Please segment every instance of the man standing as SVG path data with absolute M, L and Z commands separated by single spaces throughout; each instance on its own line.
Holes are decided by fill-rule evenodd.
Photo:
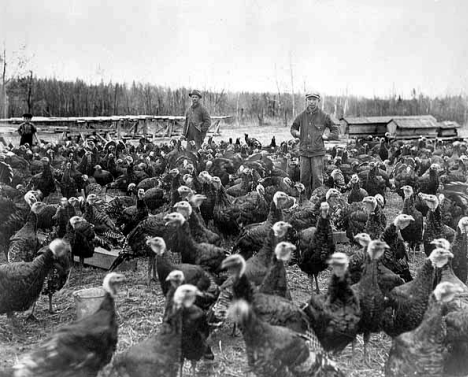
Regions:
M 37 130 L 31 121 L 32 119 L 32 115 L 28 113 L 27 113 L 23 115 L 23 123 L 21 123 L 17 131 L 21 137 L 20 142 L 20 146 L 25 144 L 27 143 L 31 148 L 33 144 L 33 138 L 37 131 Z
M 189 141 L 194 140 L 197 150 L 200 149 L 203 142 L 205 138 L 207 132 L 211 124 L 211 120 L 210 116 L 208 112 L 200 103 L 202 96 L 200 91 L 196 90 L 192 90 L 189 94 L 192 104 L 189 108 L 186 113 L 186 117 L 184 126 L 183 131 L 183 136 Z
M 319 93 L 314 92 L 306 94 L 306 100 L 307 108 L 296 117 L 291 127 L 291 132 L 292 136 L 299 139 L 300 155 L 300 178 L 306 189 L 307 198 L 311 196 L 312 191 L 323 184 L 323 160 L 325 152 L 324 140 L 337 140 L 339 136 L 339 130 L 338 126 L 334 124 L 329 115 L 318 108 L 321 98 Z M 326 127 L 330 132 L 328 136 L 324 134 Z

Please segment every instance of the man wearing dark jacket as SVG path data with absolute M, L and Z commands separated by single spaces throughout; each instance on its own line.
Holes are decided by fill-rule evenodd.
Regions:
M 205 138 L 207 132 L 211 124 L 211 120 L 210 116 L 208 112 L 200 103 L 202 96 L 200 91 L 196 90 L 192 90 L 189 94 L 192 104 L 189 108 L 186 113 L 186 117 L 184 126 L 183 131 L 183 136 L 189 141 L 194 140 L 196 145 L 197 150 L 200 148 Z
M 334 124 L 329 115 L 318 108 L 321 98 L 319 93 L 314 92 L 306 94 L 306 98 L 307 108 L 296 117 L 291 127 L 291 132 L 292 136 L 299 139 L 300 157 L 300 178 L 306 189 L 307 198 L 311 196 L 312 191 L 323 184 L 323 160 L 325 152 L 324 140 L 337 140 L 339 136 L 339 131 L 338 126 Z M 330 132 L 328 136 L 324 134 L 326 127 Z
M 21 137 L 20 142 L 20 146 L 26 144 L 28 144 L 31 148 L 33 144 L 33 138 L 37 131 L 35 127 L 31 121 L 32 119 L 32 115 L 27 113 L 23 115 L 23 123 L 21 123 L 17 131 Z

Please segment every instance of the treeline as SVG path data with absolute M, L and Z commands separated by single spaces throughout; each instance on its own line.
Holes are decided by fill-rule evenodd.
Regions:
M 130 85 L 114 83 L 89 84 L 82 80 L 71 81 L 37 78 L 31 75 L 11 80 L 7 88 L 8 106 L 6 114 L 10 117 L 20 116 L 25 112 L 30 112 L 37 116 L 99 116 L 144 114 L 161 115 L 182 115 L 189 104 L 188 94 L 191 88 L 180 88 L 174 89 L 150 84 L 134 83 Z M 462 124 L 467 122 L 468 100 L 461 95 L 432 98 L 414 91 L 411 99 L 403 99 L 397 96 L 389 98 L 367 98 L 352 96 L 325 96 L 322 101 L 324 110 L 332 114 L 338 119 L 344 115 L 351 116 L 421 115 L 430 114 L 440 120 L 452 120 Z M 234 115 L 241 121 L 252 119 L 262 124 L 272 119 L 280 119 L 287 125 L 293 117 L 293 107 L 297 113 L 304 108 L 304 97 L 298 94 L 294 98 L 294 107 L 292 95 L 288 93 L 257 93 L 245 92 L 237 93 L 226 91 L 204 91 L 203 103 L 213 115 Z

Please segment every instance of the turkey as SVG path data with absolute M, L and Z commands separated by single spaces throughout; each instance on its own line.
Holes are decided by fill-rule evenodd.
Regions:
M 395 218 L 392 224 L 387 227 L 381 235 L 381 239 L 389 245 L 389 249 L 385 252 L 382 260 L 384 265 L 389 269 L 398 275 L 407 282 L 411 281 L 412 279 L 408 263 L 408 257 L 403 239 L 400 232 L 414 222 L 414 217 L 404 214 L 398 214 Z
M 205 200 L 205 196 L 199 194 L 195 194 L 190 198 L 190 202 L 182 201 L 175 204 L 173 208 L 175 208 L 177 212 L 181 213 L 189 223 L 190 231 L 195 241 L 201 243 L 208 243 L 219 246 L 221 242 L 220 236 L 206 227 L 199 210 L 200 204 Z
M 136 206 L 132 206 L 128 207 L 123 210 L 122 223 L 122 231 L 123 235 L 127 236 L 136 226 L 148 216 L 148 208 L 146 204 L 145 199 L 146 195 L 144 189 L 138 189 Z M 120 223 L 116 221 L 116 226 L 120 226 Z
M 115 246 L 119 246 L 124 238 L 123 234 L 118 229 L 114 223 L 103 209 L 97 195 L 93 194 L 89 194 L 86 199 L 85 210 L 83 215 L 84 219 L 94 226 L 94 230 L 97 236 L 106 247 L 106 248 L 111 249 Z
M 235 242 L 233 248 L 233 252 L 238 252 L 246 258 L 248 258 L 261 249 L 263 242 L 267 236 L 272 226 L 277 222 L 283 220 L 283 214 L 282 210 L 286 207 L 289 196 L 283 192 L 279 191 L 274 194 L 273 200 L 270 205 L 270 210 L 266 221 L 258 224 L 252 224 L 244 228 L 243 230 Z
M 291 294 L 288 287 L 287 273 L 285 265 L 290 261 L 292 253 L 296 250 L 295 246 L 288 242 L 278 242 L 275 248 L 271 264 L 267 274 L 263 280 L 261 285 L 259 288 L 259 292 L 270 295 L 274 295 L 285 298 L 292 301 Z
M 350 182 L 349 182 L 348 186 L 352 188 L 348 196 L 348 203 L 350 204 L 356 202 L 361 202 L 364 198 L 368 196 L 368 194 L 366 190 L 365 190 L 361 187 L 361 183 L 358 175 L 354 174 L 351 178 Z
M 379 275 L 378 270 L 379 261 L 388 245 L 380 240 L 372 240 L 367 247 L 367 252 L 369 256 L 364 272 L 359 282 L 351 287 L 359 299 L 362 315 L 358 326 L 359 328 L 358 333 L 362 333 L 364 342 L 364 358 L 367 362 L 368 355 L 367 350 L 367 345 L 370 339 L 371 333 L 380 331 L 381 327 L 381 316 L 384 310 L 385 301 L 384 294 L 380 288 L 378 279 Z
M 95 377 L 101 369 L 110 362 L 117 345 L 118 329 L 116 318 L 114 298 L 117 292 L 116 285 L 125 281 L 125 276 L 117 273 L 110 273 L 104 278 L 103 287 L 106 292 L 104 299 L 95 313 L 84 317 L 80 320 L 64 325 L 54 332 L 50 338 L 38 345 L 29 353 L 21 357 L 14 367 L 15 376 L 31 377 L 35 376 L 50 377 L 56 376 L 75 377 Z
M 278 243 L 284 240 L 291 226 L 290 224 L 283 221 L 280 221 L 275 223 L 270 231 L 268 236 L 265 240 L 263 245 L 259 252 L 246 261 L 244 274 L 253 285 L 258 286 L 262 285 L 273 261 L 274 249 Z M 214 309 L 215 317 L 223 321 L 226 317 L 228 306 L 233 296 L 233 284 L 237 278 L 234 274 L 227 278 L 220 287 L 221 291 Z
M 70 276 L 73 264 L 72 259 L 72 253 L 70 253 L 65 257 L 61 258 L 55 261 L 53 267 L 48 274 L 44 282 L 44 287 L 41 294 L 48 296 L 49 306 L 49 313 L 54 314 L 55 312 L 53 308 L 53 295 L 64 287 L 68 281 Z M 43 253 L 48 249 L 47 245 L 38 251 L 38 255 Z M 68 242 L 64 237 L 63 240 L 66 244 Z
M 51 193 L 56 192 L 56 186 L 55 182 L 51 168 L 49 158 L 43 157 L 41 160 L 43 164 L 43 171 L 40 173 L 32 177 L 29 186 L 36 190 L 40 190 L 46 199 Z
M 72 217 L 76 216 L 76 211 L 72 204 L 67 200 L 68 199 L 64 197 L 60 199 L 60 203 L 55 213 L 52 218 L 57 225 L 57 236 L 61 238 L 66 234 L 67 226 L 69 221 Z
M 349 260 L 348 268 L 352 284 L 358 283 L 362 276 L 368 258 L 367 247 L 371 240 L 370 236 L 366 233 L 359 233 L 353 238 L 361 247 L 359 250 L 355 251 L 350 255 Z
M 420 324 L 425 312 L 427 308 L 429 297 L 433 289 L 433 285 L 435 278 L 435 270 L 446 265 L 453 254 L 449 251 L 442 248 L 436 248 L 426 260 L 419 270 L 416 277 L 413 281 L 407 283 L 396 287 L 387 294 L 387 304 L 389 307 L 384 315 L 383 324 L 383 328 L 387 334 L 394 337 L 399 335 L 404 332 L 413 330 Z
M 409 332 L 405 332 L 393 340 L 392 348 L 390 350 L 388 359 L 385 365 L 385 377 L 442 376 L 444 371 L 444 361 L 447 350 L 444 340 L 447 332 L 443 317 L 443 307 L 454 299 L 456 294 L 463 290 L 459 287 L 447 282 L 439 283 L 431 295 L 429 300 L 429 304 L 421 324 L 415 329 Z
M 335 246 L 332 228 L 330 222 L 330 208 L 328 202 L 322 202 L 320 206 L 320 216 L 317 222 L 316 230 L 312 238 L 312 242 L 301 249 L 301 255 L 299 264 L 298 264 L 302 271 L 303 271 L 309 275 L 312 289 L 315 281 L 316 289 L 317 293 L 320 293 L 320 291 L 317 278 L 319 273 L 327 268 L 327 263 L 328 259 L 335 251 Z
M 359 321 L 361 316 L 361 310 L 358 298 L 355 293 L 351 288 L 351 282 L 348 270 L 349 260 L 345 253 L 333 253 L 328 262 L 333 270 L 332 276 L 329 283 L 327 295 L 319 296 L 313 295 L 304 310 L 310 319 L 311 326 L 326 351 L 340 352 L 350 343 L 354 340 L 357 334 Z
M 67 162 L 60 182 L 59 183 L 60 190 L 62 194 L 62 196 L 66 197 L 67 199 L 78 196 L 78 190 L 77 192 L 78 187 L 76 182 L 73 176 L 71 171 L 72 169 L 72 164 L 69 162 Z
M 32 206 L 24 226 L 10 238 L 10 243 L 8 251 L 8 262 L 29 262 L 33 260 L 39 247 L 39 241 L 37 237 L 37 213 L 42 209 L 46 207 L 46 204 L 42 202 L 35 202 Z
M 77 216 L 73 216 L 69 221 L 66 228 L 66 233 L 63 239 L 70 244 L 72 255 L 79 257 L 81 269 L 84 265 L 84 259 L 92 257 L 94 253 L 95 245 L 95 234 L 93 225 L 86 221 L 83 217 Z
M 54 266 L 55 261 L 66 260 L 70 258 L 70 245 L 58 238 L 50 243 L 46 250 L 30 262 L 19 262 L 0 265 L 0 314 L 6 313 L 8 318 L 12 318 L 14 312 L 21 312 L 25 311 L 33 305 L 39 296 L 42 290 L 44 281 L 47 275 Z
M 467 261 L 468 247 L 467 233 L 468 229 L 468 217 L 463 217 L 458 221 L 457 232 L 455 238 L 452 245 L 452 251 L 454 256 L 452 262 L 452 267 L 455 274 L 464 284 L 467 280 L 468 259 Z
M 409 249 L 415 251 L 418 246 L 422 243 L 423 231 L 423 216 L 421 212 L 416 209 L 415 202 L 416 197 L 413 190 L 411 186 L 406 185 L 401 187 L 404 196 L 404 200 L 402 213 L 413 217 L 414 221 L 409 224 L 406 228 L 400 229 L 401 235 L 405 241 L 409 243 Z
M 243 300 L 238 300 L 231 305 L 230 312 L 230 317 L 241 327 L 246 347 L 248 364 L 257 377 L 299 377 L 312 376 L 317 377 L 344 376 L 333 361 L 326 355 L 315 335 L 311 334 L 309 336 L 297 333 L 287 328 L 271 325 L 259 319 L 249 303 Z
M 166 296 L 171 284 L 167 279 L 167 278 L 172 271 L 179 270 L 184 276 L 184 280 L 187 284 L 191 284 L 197 287 L 200 291 L 205 292 L 209 290 L 212 285 L 212 277 L 201 267 L 196 265 L 183 263 L 181 264 L 174 264 L 170 261 L 170 257 L 167 255 L 166 244 L 163 238 L 159 237 L 153 237 L 146 241 L 147 244 L 156 255 L 156 269 L 158 274 L 158 278 L 161 285 L 162 292 Z
M 174 294 L 172 302 L 164 318 L 163 323 L 158 332 L 158 333 L 137 344 L 133 345 L 122 353 L 115 356 L 111 368 L 110 377 L 177 377 L 179 374 L 180 363 L 182 355 L 182 349 L 181 345 L 182 339 L 183 313 L 185 309 L 191 307 L 194 303 L 199 292 L 197 288 L 191 285 L 185 284 L 177 288 Z
M 242 299 L 251 304 L 258 318 L 272 325 L 276 325 L 286 327 L 296 332 L 304 334 L 310 330 L 310 326 L 307 317 L 303 311 L 291 301 L 282 297 L 256 292 L 245 273 L 246 262 L 242 256 L 238 254 L 233 254 L 225 259 L 222 265 L 234 279 L 233 286 L 233 297 L 235 300 Z
M 455 231 L 451 228 L 443 223 L 441 210 L 439 204 L 438 196 L 419 193 L 419 195 L 427 205 L 429 209 L 426 215 L 426 224 L 423 236 L 424 251 L 428 257 L 435 247 L 432 241 L 439 238 L 444 238 L 451 242 L 455 239 Z
M 206 243 L 197 243 L 193 238 L 190 232 L 189 224 L 181 213 L 175 212 L 164 216 L 164 221 L 166 221 L 166 226 L 176 226 L 176 235 L 172 249 L 173 251 L 181 254 L 182 262 L 199 265 L 213 272 L 218 272 L 220 266 L 227 253 L 225 249 Z
M 94 170 L 93 176 L 97 183 L 102 186 L 105 186 L 113 181 L 114 179 L 112 175 L 109 171 L 103 170 L 101 166 L 100 165 L 96 165 L 95 167 L 94 165 L 95 172 Z
M 206 359 L 213 360 L 214 356 L 209 345 L 206 341 L 210 334 L 210 328 L 207 319 L 206 313 L 197 305 L 195 300 L 195 303 L 189 307 L 184 309 L 182 316 L 182 336 L 181 369 L 183 368 L 184 360 L 190 360 L 193 374 L 196 374 L 196 364 L 203 356 Z M 184 283 L 185 278 L 183 272 L 178 270 L 174 270 L 167 276 L 166 280 L 171 282 L 171 288 L 166 297 L 167 308 L 167 312 L 170 312 L 170 305 L 176 289 Z M 197 296 L 200 297 L 201 293 L 197 292 Z
M 439 175 L 440 165 L 433 163 L 427 171 L 420 177 L 418 179 L 419 192 L 425 194 L 436 195 L 437 191 L 439 187 Z
M 368 218 L 365 227 L 364 231 L 370 235 L 371 239 L 378 239 L 381 235 L 385 228 L 385 224 L 386 220 L 380 206 L 378 204 L 377 199 L 373 196 L 368 196 L 363 199 L 363 202 L 368 212 Z

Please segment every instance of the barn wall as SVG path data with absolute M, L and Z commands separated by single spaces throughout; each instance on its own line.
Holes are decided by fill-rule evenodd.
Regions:
M 438 134 L 438 129 L 436 128 L 431 129 L 425 128 L 398 128 L 396 132 L 396 137 L 401 138 L 418 138 L 421 136 L 432 138 L 436 138 Z
M 351 124 L 353 125 L 349 125 L 349 136 L 360 135 L 384 136 L 387 131 L 387 129 L 385 124 Z

